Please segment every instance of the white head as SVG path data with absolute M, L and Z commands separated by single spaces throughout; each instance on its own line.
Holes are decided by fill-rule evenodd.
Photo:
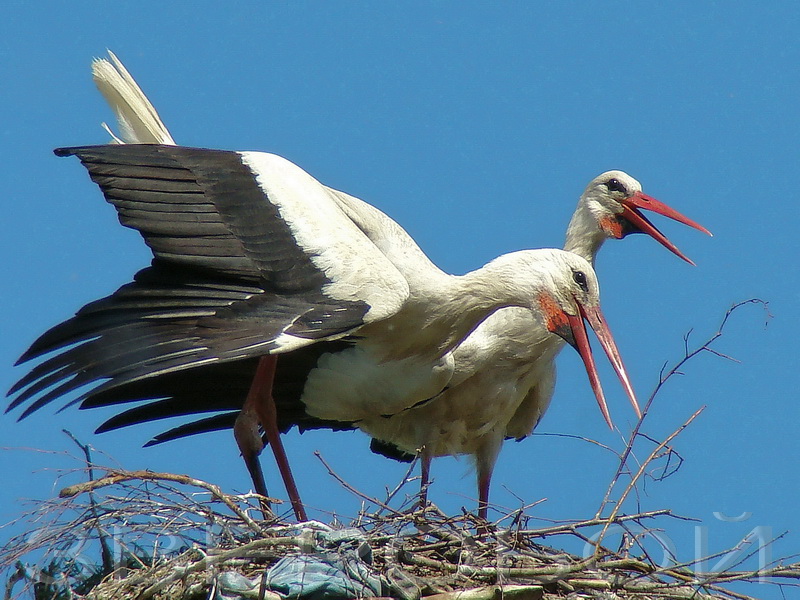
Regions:
M 584 321 L 589 323 L 622 383 L 638 415 L 641 414 L 631 385 L 612 335 L 600 308 L 599 287 L 596 275 L 588 261 L 574 253 L 552 249 L 544 249 L 518 252 L 503 256 L 490 263 L 501 277 L 512 277 L 530 284 L 525 293 L 530 294 L 531 310 L 549 332 L 562 338 L 575 348 L 582 358 L 599 406 L 608 424 L 612 425 L 592 354 Z M 520 268 L 526 270 L 525 277 L 519 277 Z M 516 268 L 517 277 L 506 270 Z
M 620 217 L 624 209 L 622 201 L 642 191 L 642 186 L 638 181 L 623 171 L 612 170 L 603 173 L 591 181 L 585 189 L 581 197 L 581 201 L 592 216 L 600 229 L 605 233 L 606 237 L 619 239 L 623 237 L 623 222 Z
M 636 179 L 621 171 L 614 170 L 605 172 L 592 180 L 582 194 L 575 212 L 568 228 L 565 249 L 579 254 L 591 262 L 602 244 L 608 238 L 621 239 L 632 233 L 646 233 L 684 260 L 692 262 L 673 244 L 642 214 L 640 210 L 649 210 L 680 222 L 709 234 L 708 230 L 656 199 L 643 193 L 641 185 Z

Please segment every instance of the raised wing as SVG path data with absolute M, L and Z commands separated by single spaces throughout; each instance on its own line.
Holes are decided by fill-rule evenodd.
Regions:
M 43 334 L 21 358 L 21 362 L 68 346 L 64 351 L 37 366 L 10 391 L 18 394 L 10 408 L 35 398 L 25 414 L 62 395 L 93 382 L 110 379 L 98 389 L 110 389 L 123 384 L 202 365 L 292 350 L 320 339 L 334 339 L 351 333 L 364 324 L 392 315 L 406 299 L 409 285 L 392 264 L 340 209 L 323 186 L 295 165 L 275 155 L 150 145 L 108 145 L 57 150 L 57 155 L 77 155 L 109 201 L 117 208 L 121 223 L 140 232 L 155 255 L 153 265 L 111 296 L 85 306 L 73 318 Z

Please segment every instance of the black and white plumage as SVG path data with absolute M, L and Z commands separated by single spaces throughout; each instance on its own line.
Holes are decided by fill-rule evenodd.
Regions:
M 359 331 L 352 349 L 336 355 L 346 364 L 327 364 L 326 371 L 345 374 L 357 386 L 357 377 L 348 371 L 396 369 L 406 375 L 407 389 L 386 391 L 363 406 L 343 391 L 341 402 L 349 405 L 341 416 L 351 420 L 381 409 L 391 413 L 427 396 L 448 381 L 452 365 L 446 354 L 486 316 L 502 305 L 534 306 L 548 269 L 566 269 L 571 259 L 559 251 L 524 251 L 500 257 L 479 271 L 458 277 L 445 274 L 430 265 L 427 274 L 415 263 L 413 291 L 406 276 L 353 223 L 319 183 L 293 164 L 275 155 L 149 145 L 108 145 L 57 150 L 57 155 L 77 155 L 118 212 L 122 223 L 141 232 L 154 254 L 153 265 L 113 296 L 87 306 L 72 319 L 47 333 L 21 358 L 26 361 L 48 350 L 83 342 L 40 365 L 14 389 L 29 386 L 13 403 L 24 402 L 44 387 L 59 384 L 59 395 L 100 378 L 110 377 L 109 387 L 200 365 L 292 351 L 320 340 L 335 340 Z M 335 400 L 306 404 L 323 418 L 339 418 Z M 311 383 L 321 396 L 330 395 L 324 373 Z M 430 383 L 430 358 L 436 362 Z M 422 363 L 420 380 L 412 376 Z M 30 409 L 51 398 L 48 394 Z
M 366 418 L 356 425 L 375 436 L 373 447 L 392 457 L 409 456 L 422 451 L 424 482 L 433 456 L 471 454 L 476 461 L 480 502 L 485 514 L 492 471 L 503 440 L 508 437 L 520 439 L 530 434 L 545 412 L 553 395 L 555 380 L 555 358 L 564 343 L 552 337 L 527 310 L 507 307 L 493 314 L 453 351 L 454 372 L 446 390 L 433 399 L 389 417 Z M 622 239 L 631 233 L 645 233 L 682 259 L 693 264 L 671 241 L 642 214 L 642 210 L 652 211 L 707 233 L 705 228 L 643 192 L 640 183 L 622 171 L 608 171 L 591 180 L 582 194 L 568 227 L 565 248 L 592 263 L 606 239 Z M 123 131 L 136 132 L 128 141 L 174 142 L 160 119 L 151 117 L 155 111 L 124 68 L 112 55 L 111 59 L 126 81 L 116 83 L 110 62 L 98 61 L 97 68 L 106 68 L 106 74 L 95 73 L 98 85 L 114 108 Z M 393 229 L 391 220 L 369 205 L 335 190 L 329 190 L 345 204 L 349 215 L 358 223 L 369 214 L 368 225 L 359 227 L 374 239 L 377 231 L 386 231 L 379 241 L 391 252 L 392 242 L 408 236 L 400 228 Z M 109 421 L 108 427 L 124 426 L 145 419 L 178 414 L 179 408 L 190 404 L 190 398 L 178 390 L 176 384 L 164 381 L 167 400 L 138 408 Z M 154 443 L 213 429 L 229 427 L 236 413 L 224 413 L 180 426 L 156 437 Z M 315 426 L 301 408 L 288 404 L 281 407 L 284 428 L 293 420 L 302 428 Z M 229 365 L 218 376 L 244 395 L 246 386 Z M 194 398 L 203 397 L 209 409 L 219 402 L 206 394 L 205 389 L 194 392 Z M 119 94 L 116 90 L 135 88 L 135 93 Z M 120 95 L 131 98 L 127 103 L 114 100 Z M 425 258 L 420 251 L 415 260 L 425 262 Z M 130 390 L 129 399 L 135 399 L 137 391 Z M 139 124 L 138 128 L 127 125 L 128 121 Z
M 152 265 L 112 296 L 85 306 L 75 317 L 44 334 L 20 360 L 24 361 L 57 350 L 61 351 L 38 365 L 14 387 L 11 408 L 30 401 L 24 415 L 60 396 L 105 380 L 79 396 L 80 400 L 183 371 L 273 354 L 291 353 L 318 342 L 348 342 L 322 354 L 307 375 L 299 398 L 308 414 L 315 419 L 348 423 L 377 415 L 395 414 L 438 394 L 450 380 L 454 367 L 451 352 L 484 318 L 502 306 L 519 306 L 531 311 L 551 332 L 571 337 L 565 322 L 597 304 L 596 281 L 589 264 L 575 255 L 559 250 L 530 250 L 505 255 L 466 276 L 450 276 L 435 268 L 396 224 L 374 209 L 347 215 L 356 199 L 334 194 L 292 163 L 274 155 L 151 145 L 110 145 L 60 149 L 57 155 L 77 155 L 117 211 L 123 224 L 140 231 L 155 255 Z M 370 228 L 372 240 L 361 228 Z
M 462 390 L 473 388 L 473 397 L 481 397 L 483 387 L 470 378 L 475 370 L 496 374 L 493 394 L 484 398 L 484 406 L 493 406 L 490 400 L 516 379 L 503 370 L 503 356 L 513 354 L 519 363 L 529 362 L 520 381 L 535 380 L 549 401 L 554 377 L 538 376 L 541 366 L 551 363 L 560 346 L 558 341 L 540 344 L 550 333 L 527 309 L 506 309 L 495 314 L 455 350 L 452 358 L 455 376 L 449 384 L 455 393 L 445 392 L 433 402 L 422 402 L 420 407 L 398 412 L 393 419 L 378 418 L 382 424 L 410 422 L 438 405 L 446 414 L 449 396 L 456 408 L 463 403 L 466 410 L 450 419 L 474 442 L 435 446 L 435 437 L 418 436 L 409 449 L 429 448 L 422 456 L 433 456 L 438 448 L 448 448 L 444 453 L 475 453 L 481 477 L 481 463 L 488 464 L 474 448 L 486 431 L 478 411 L 470 411 L 461 398 Z M 172 371 L 102 388 L 91 393 L 82 403 L 88 407 L 149 398 L 164 398 L 132 409 L 109 420 L 101 429 L 108 429 L 157 418 L 203 412 L 229 411 L 178 427 L 155 438 L 154 443 L 198 432 L 233 426 L 258 359 L 241 359 L 230 362 L 206 363 L 199 369 Z M 403 230 L 381 212 L 351 196 L 322 186 L 350 220 L 410 278 L 411 289 L 424 290 L 441 275 Z M 112 53 L 111 62 L 96 60 L 93 65 L 97 85 L 116 112 L 122 135 L 115 142 L 175 144 L 171 136 L 132 77 Z M 338 428 L 349 426 L 347 422 L 321 419 L 307 414 L 304 404 L 293 401 L 301 396 L 307 378 L 323 355 L 345 355 L 351 341 L 344 339 L 304 347 L 283 357 L 275 382 L 279 427 L 282 431 L 295 424 L 303 428 L 323 426 Z M 600 198 L 600 209 L 586 202 L 583 206 L 588 219 L 579 219 L 582 204 L 573 219 L 575 231 L 588 232 L 575 237 L 597 249 L 606 237 L 620 237 L 638 228 L 620 226 L 615 216 L 624 209 L 612 199 Z M 245 279 L 253 273 L 246 249 L 228 240 L 214 240 L 227 250 L 228 265 Z M 217 288 L 219 283 L 201 285 L 205 290 L 192 292 L 213 296 L 199 299 L 197 304 L 221 302 L 220 294 L 250 294 L 256 290 L 237 281 L 234 290 Z M 334 417 L 363 415 L 360 425 L 369 430 L 370 411 L 360 413 L 349 406 Z M 530 334 L 527 339 L 536 338 L 527 349 L 518 344 L 521 326 Z M 67 391 L 64 386 L 34 403 L 36 407 Z M 117 301 L 142 291 L 122 289 L 110 300 Z M 89 306 L 75 318 L 98 319 Z M 52 348 L 56 338 L 44 336 L 39 346 Z M 163 275 L 151 269 L 140 274 L 139 280 Z M 525 422 L 518 417 L 511 419 L 517 428 L 525 429 Z M 403 436 L 388 435 L 388 440 L 403 445 Z M 317 334 L 324 336 L 322 327 L 311 319 Z M 494 416 L 503 415 L 501 399 Z M 153 243 L 164 243 L 156 231 Z M 156 253 L 170 250 L 151 245 Z M 286 288 L 287 278 L 274 284 Z M 237 250 L 248 260 L 236 260 Z M 213 258 L 205 255 L 200 262 L 209 263 Z M 510 317 L 516 313 L 520 319 L 516 325 Z M 152 267 L 166 268 L 157 259 Z M 429 421 L 421 430 L 432 431 Z M 539 403 L 538 417 L 546 406 Z M 670 242 L 653 235 L 668 247 Z M 170 281 L 176 274 L 168 273 L 164 275 Z M 39 392 L 28 387 L 31 397 Z M 320 309 L 318 297 L 312 305 Z M 351 305 L 349 315 L 358 313 Z M 604 227 L 598 233 L 598 221 Z

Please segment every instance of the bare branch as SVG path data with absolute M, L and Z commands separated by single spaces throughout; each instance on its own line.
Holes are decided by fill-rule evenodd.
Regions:
M 62 498 L 71 497 L 83 493 L 93 491 L 99 488 L 117 484 L 126 481 L 134 480 L 149 481 L 168 481 L 201 488 L 206 490 L 222 502 L 256 533 L 263 533 L 263 528 L 259 525 L 244 511 L 238 505 L 229 494 L 224 493 L 218 486 L 184 475 L 146 471 L 137 471 L 129 472 L 109 470 L 107 475 L 103 478 L 74 485 L 62 489 L 58 495 Z M 279 499 L 268 498 L 269 503 L 282 503 Z

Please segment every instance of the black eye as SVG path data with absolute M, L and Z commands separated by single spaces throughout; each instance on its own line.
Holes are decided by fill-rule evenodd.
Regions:
M 574 281 L 580 286 L 583 291 L 588 293 L 588 286 L 586 274 L 581 271 L 573 271 L 573 277 Z
M 627 190 L 623 184 L 619 180 L 615 178 L 611 178 L 605 183 L 609 191 L 615 192 L 619 192 L 627 195 Z

